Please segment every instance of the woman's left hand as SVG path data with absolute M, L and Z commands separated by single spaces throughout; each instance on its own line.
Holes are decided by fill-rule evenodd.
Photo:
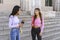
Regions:
M 39 35 L 42 36 L 42 32 L 41 31 Z

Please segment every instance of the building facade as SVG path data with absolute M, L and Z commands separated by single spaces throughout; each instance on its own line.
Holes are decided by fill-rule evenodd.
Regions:
M 40 9 L 46 11 L 44 10 L 45 8 L 49 9 L 49 7 L 51 11 L 53 9 L 55 11 L 59 11 L 60 6 L 59 8 L 60 0 L 21 0 L 22 3 L 20 4 L 23 6 L 23 9 L 28 10 L 28 9 L 31 10 L 33 8 L 37 7 L 42 8 Z M 42 9 L 43 6 L 44 9 Z M 22 5 L 22 4 L 23 4 L 24 5 Z
M 0 0 L 0 12 L 11 11 L 12 9 L 15 5 L 20 5 L 20 0 L 16 1 L 18 0 Z
M 49 11 L 52 10 L 56 11 L 54 10 L 59 11 L 60 9 L 60 0 L 37 0 L 39 1 L 35 0 L 17 0 L 19 1 L 15 0 L 0 0 L 0 8 L 1 10 L 0 11 L 7 10 L 9 9 L 10 11 L 12 9 L 14 5 L 18 5 L 22 7 L 22 9 L 28 11 L 29 10 L 30 11 L 35 8 L 38 7 L 42 10 L 44 11 L 50 9 Z
M 41 9 L 42 14 L 44 14 L 44 16 L 45 18 L 44 18 L 45 28 L 44 28 L 44 33 L 43 33 L 42 38 L 43 40 L 60 40 L 60 12 L 59 11 L 60 11 L 60 0 L 0 0 L 0 40 L 10 40 L 10 34 L 9 33 L 10 33 L 10 30 L 8 26 L 8 17 L 9 17 L 9 15 L 11 13 L 12 9 L 15 5 L 18 5 L 21 6 L 21 9 L 23 9 L 24 12 L 23 15 L 20 16 L 21 19 L 23 17 L 23 18 L 26 18 L 25 24 L 24 25 L 23 29 L 22 29 L 23 33 L 20 35 L 21 36 L 21 40 L 31 40 L 31 34 L 30 34 L 31 33 L 31 25 L 30 24 L 31 24 L 31 17 L 34 13 L 33 13 L 35 8 L 37 8 L 37 7 Z M 30 13 L 31 15 L 28 15 L 28 12 L 32 12 Z M 51 18 L 48 18 L 48 17 L 51 17 Z M 55 14 L 54 12 L 56 12 Z M 25 13 L 27 13 L 26 15 Z M 45 16 L 45 15 L 47 15 Z M 57 11 L 58 11 L 58 12 Z M 47 17 L 46 17 L 47 16 Z

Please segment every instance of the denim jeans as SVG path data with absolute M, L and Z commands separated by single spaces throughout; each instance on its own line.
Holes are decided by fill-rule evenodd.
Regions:
M 20 31 L 19 30 L 21 29 L 17 28 L 12 28 L 10 34 L 10 36 L 11 40 L 20 40 Z

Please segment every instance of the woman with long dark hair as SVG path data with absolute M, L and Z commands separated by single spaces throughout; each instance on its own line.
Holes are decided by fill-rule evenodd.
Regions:
M 9 16 L 9 28 L 11 28 L 10 37 L 11 40 L 20 40 L 20 33 L 19 35 L 20 31 L 19 32 L 20 28 L 21 27 L 22 27 L 24 23 L 24 21 L 19 20 L 18 16 L 19 14 L 20 12 L 21 14 L 21 7 L 17 5 L 15 6 L 14 7 L 11 14 Z
M 42 34 L 44 27 L 44 19 L 41 13 L 39 8 L 35 8 L 34 12 L 34 16 L 32 18 L 32 29 L 31 30 L 32 40 L 36 40 L 36 35 L 38 40 L 42 40 Z

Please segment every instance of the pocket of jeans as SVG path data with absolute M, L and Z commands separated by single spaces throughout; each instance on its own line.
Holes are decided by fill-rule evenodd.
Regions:
M 16 29 L 12 29 L 11 32 L 14 33 L 16 32 Z

